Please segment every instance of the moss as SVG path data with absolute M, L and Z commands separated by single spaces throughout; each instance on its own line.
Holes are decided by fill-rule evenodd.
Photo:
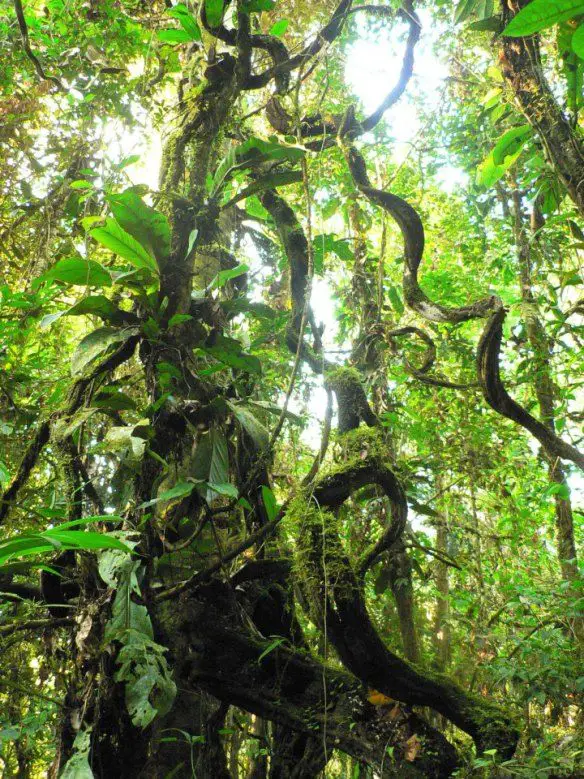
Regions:
M 339 588 L 345 592 L 358 587 L 354 572 L 342 546 L 339 520 L 332 512 L 319 508 L 309 495 L 305 492 L 297 496 L 288 509 L 284 522 L 293 522 L 297 537 L 292 570 L 292 574 L 302 592 L 307 603 L 310 617 L 318 625 L 322 626 L 324 621 L 324 608 L 326 602 L 334 603 L 336 589 Z
M 480 752 L 486 749 L 497 749 L 499 757 L 506 759 L 513 755 L 521 731 L 515 715 L 510 708 L 486 699 L 479 695 L 466 691 L 445 674 L 428 669 L 413 665 L 416 671 L 430 682 L 441 686 L 447 693 L 450 700 L 457 702 L 457 707 L 467 722 L 473 722 L 473 732 L 467 730 L 472 736 Z
M 361 375 L 357 369 L 349 366 L 342 366 L 326 372 L 325 377 L 325 383 L 335 391 L 338 388 L 344 387 L 349 388 L 353 386 L 357 383 L 360 387 L 362 382 Z
M 340 450 L 336 461 L 322 468 L 317 485 L 330 478 L 344 473 L 348 473 L 356 468 L 362 467 L 365 461 L 381 465 L 388 460 L 388 449 L 383 437 L 383 431 L 379 428 L 362 426 L 337 435 L 335 441 Z

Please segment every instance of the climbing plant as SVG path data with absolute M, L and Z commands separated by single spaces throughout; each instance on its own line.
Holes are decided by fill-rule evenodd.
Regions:
M 584 152 L 581 123 L 584 4 L 571 0 L 352 3 L 257 0 L 13 1 L 0 10 L 0 141 L 0 529 L 0 761 L 4 776 L 146 777 L 579 776 L 582 769 L 582 581 L 578 566 L 583 468 L 582 403 Z M 380 77 L 387 50 L 394 58 Z

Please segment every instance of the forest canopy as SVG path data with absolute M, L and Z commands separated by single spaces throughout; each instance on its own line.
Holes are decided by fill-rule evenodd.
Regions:
M 578 556 L 584 510 L 584 140 L 583 136 L 584 4 L 581 0 L 339 0 L 5 0 L 0 10 L 0 769 L 4 777 L 262 779 L 584 776 L 584 603 Z

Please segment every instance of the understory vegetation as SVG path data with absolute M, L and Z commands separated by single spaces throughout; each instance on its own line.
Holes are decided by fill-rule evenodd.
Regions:
M 7 0 L 0 8 L 0 772 L 6 778 L 127 779 L 339 779 L 443 777 L 584 777 L 584 610 L 578 555 L 584 509 L 584 144 L 581 115 L 584 62 L 584 1 L 570 0 L 381 0 L 372 4 L 327 0 Z

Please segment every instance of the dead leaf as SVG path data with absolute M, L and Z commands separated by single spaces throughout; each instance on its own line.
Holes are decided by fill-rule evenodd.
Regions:
M 413 734 L 407 741 L 405 745 L 405 752 L 404 756 L 407 761 L 414 761 L 420 751 L 421 747 L 421 743 L 417 735 Z

